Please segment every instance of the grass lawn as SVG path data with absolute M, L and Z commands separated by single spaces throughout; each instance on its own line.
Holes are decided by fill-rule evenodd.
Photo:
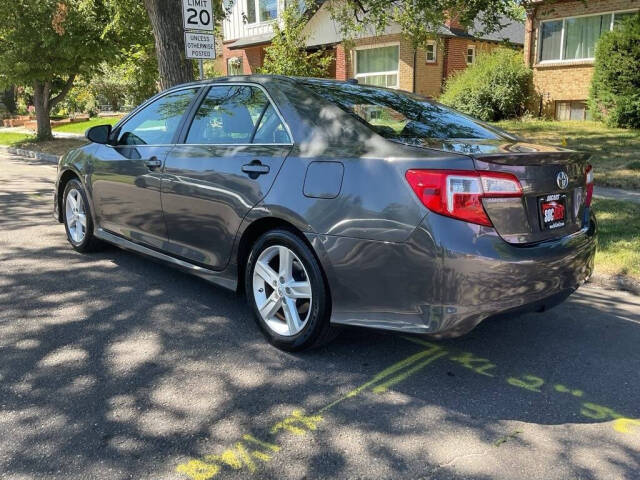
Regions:
M 0 132 L 0 145 L 9 146 L 14 146 L 21 143 L 27 140 L 35 138 L 34 136 L 26 133 L 6 132 Z
M 596 272 L 606 274 L 624 274 L 640 281 L 640 204 L 614 200 L 594 199 L 593 206 L 597 219 L 599 228 L 598 239 L 598 249 L 595 260 Z
M 83 138 L 60 138 L 47 141 L 37 142 L 34 135 L 25 133 L 5 132 L 0 132 L 0 145 L 17 147 L 56 155 L 62 155 L 72 149 L 86 144 L 87 140 Z
M 599 122 L 557 121 L 531 120 L 524 121 L 516 120 L 500 121 L 496 125 L 503 129 L 518 135 L 534 143 L 544 143 L 592 153 L 591 163 L 594 167 L 596 184 L 604 186 L 622 188 L 633 190 L 640 190 L 640 130 L 630 130 L 609 128 Z
M 97 117 L 91 119 L 87 121 L 67 124 L 61 125 L 56 127 L 52 130 L 59 132 L 73 133 L 84 134 L 87 129 L 94 126 L 99 125 L 109 124 L 114 125 L 122 117 Z

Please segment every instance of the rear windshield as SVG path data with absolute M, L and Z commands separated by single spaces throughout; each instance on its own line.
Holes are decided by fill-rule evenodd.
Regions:
M 319 80 L 308 80 L 303 83 L 313 91 L 357 118 L 379 134 L 387 139 L 413 144 L 420 144 L 429 139 L 499 139 L 508 136 L 502 131 L 490 127 L 454 110 L 420 96 L 390 89 L 345 83 L 330 82 Z

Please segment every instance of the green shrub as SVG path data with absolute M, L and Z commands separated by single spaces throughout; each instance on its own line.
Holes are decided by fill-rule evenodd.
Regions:
M 441 102 L 463 112 L 486 121 L 497 121 L 508 118 L 518 117 L 525 113 L 526 107 L 532 93 L 532 71 L 523 64 L 522 52 L 500 47 L 489 53 L 482 53 L 478 55 L 474 64 L 452 76 L 447 82 L 444 93 L 440 98 Z
M 604 120 L 610 127 L 635 128 L 640 128 L 640 14 L 631 17 L 612 31 L 605 34 L 601 37 L 596 47 L 595 60 L 595 68 L 590 90 L 589 107 L 596 119 Z

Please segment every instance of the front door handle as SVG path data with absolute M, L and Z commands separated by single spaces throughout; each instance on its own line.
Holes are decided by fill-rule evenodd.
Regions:
M 145 165 L 151 170 L 154 170 L 162 166 L 162 161 L 157 158 L 157 157 L 154 156 L 144 161 Z
M 254 160 L 248 164 L 242 165 L 242 171 L 249 174 L 249 177 L 253 179 L 257 178 L 260 175 L 269 173 L 270 169 L 268 165 L 264 165 L 258 160 Z

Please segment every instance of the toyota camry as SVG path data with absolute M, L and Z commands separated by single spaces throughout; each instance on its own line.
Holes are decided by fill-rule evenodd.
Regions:
M 300 350 L 328 342 L 341 324 L 445 337 L 460 336 L 491 315 L 546 309 L 565 299 L 591 275 L 596 244 L 596 220 L 590 208 L 594 174 L 585 154 L 564 149 L 525 143 L 506 132 L 411 93 L 341 81 L 271 76 L 236 76 L 177 86 L 155 96 L 115 124 L 91 127 L 86 134 L 90 143 L 65 155 L 59 163 L 54 200 L 55 217 L 64 224 L 69 243 L 77 252 L 92 252 L 105 242 L 158 259 L 221 286 L 243 292 L 269 342 L 284 350 Z

